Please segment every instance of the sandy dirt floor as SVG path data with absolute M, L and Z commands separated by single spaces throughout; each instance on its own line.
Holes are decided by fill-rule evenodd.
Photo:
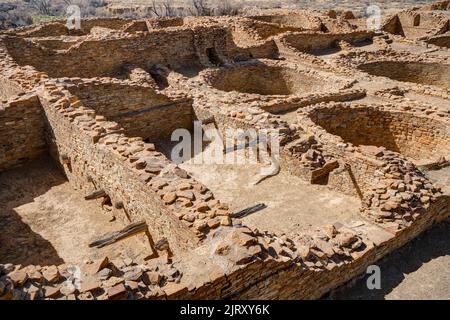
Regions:
M 359 199 L 348 196 L 329 190 L 326 186 L 312 185 L 282 170 L 278 175 L 268 178 L 255 186 L 250 183 L 260 174 L 261 164 L 232 165 L 192 164 L 192 160 L 180 165 L 183 169 L 187 170 L 194 178 L 200 181 L 210 188 L 217 198 L 229 204 L 231 209 L 236 211 L 260 203 L 267 204 L 267 208 L 242 219 L 249 226 L 281 234 L 292 235 L 300 231 L 323 225 L 328 223 L 343 222 L 354 219 L 362 220 L 358 214 L 360 205 Z
M 125 225 L 117 220 L 110 223 L 111 215 L 106 213 L 97 203 L 84 200 L 84 194 L 73 189 L 51 159 L 43 158 L 23 167 L 0 173 L 0 263 L 10 263 L 26 265 L 33 264 L 41 266 L 64 263 L 79 263 L 89 259 L 95 259 L 106 255 L 111 258 L 122 256 L 135 257 L 149 249 L 142 240 L 134 237 L 101 249 L 89 248 L 88 244 L 95 238 L 109 232 L 120 230 Z

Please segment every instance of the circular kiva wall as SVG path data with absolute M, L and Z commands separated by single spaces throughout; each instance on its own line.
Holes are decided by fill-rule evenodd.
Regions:
M 450 65 L 435 63 L 406 62 L 396 61 L 379 61 L 360 65 L 359 64 L 358 69 L 375 76 L 382 76 L 390 78 L 394 80 L 405 82 L 409 82 L 421 84 L 433 85 L 445 88 L 450 88 Z
M 345 141 L 357 146 L 364 145 L 382 146 L 392 151 L 398 152 L 414 160 L 434 160 L 438 157 L 450 154 L 450 127 L 448 123 L 424 116 L 419 116 L 408 113 L 398 112 L 367 106 L 335 106 L 314 109 L 308 114 L 312 121 L 330 133 L 339 136 Z
M 285 95 L 302 94 L 317 91 L 321 91 L 327 86 L 323 80 L 300 72 L 290 68 L 260 65 L 252 65 L 250 66 L 242 66 L 219 70 L 209 81 L 210 85 L 219 90 L 228 92 L 235 91 L 245 93 L 264 95 Z

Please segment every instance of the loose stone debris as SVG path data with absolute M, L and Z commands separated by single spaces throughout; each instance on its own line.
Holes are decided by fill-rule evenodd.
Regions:
M 12 226 L 37 233 L 47 221 L 32 201 L 48 193 L 41 192 L 20 203 L 6 191 L 12 185 L 5 175 L 51 156 L 75 193 L 81 191 L 80 202 L 95 203 L 111 223 L 122 225 L 116 231 L 143 221 L 145 229 L 132 236 L 146 248 L 138 255 L 125 252 L 102 255 L 90 252 L 92 259 L 55 263 L 19 234 L 18 247 L 32 250 L 41 263 L 22 262 L 19 254 L 10 262 L 6 250 L 0 250 L 0 300 L 43 299 L 82 300 L 129 299 L 316 299 L 364 272 L 372 264 L 450 215 L 450 180 L 443 184 L 427 172 L 447 170 L 450 158 L 450 105 L 449 4 L 446 11 L 429 7 L 409 9 L 386 17 L 379 31 L 366 30 L 365 19 L 356 19 L 352 12 L 311 12 L 299 10 L 270 10 L 242 17 L 173 17 L 144 20 L 108 19 L 84 19 L 79 30 L 68 30 L 63 20 L 0 32 L 0 198 L 8 208 L 0 219 L 2 233 Z M 280 134 L 280 157 L 276 172 L 249 186 L 264 164 L 232 166 L 190 163 L 197 157 L 204 156 L 205 149 L 180 163 L 171 162 L 172 132 L 180 128 L 193 132 L 195 120 L 224 132 L 228 129 L 263 129 Z M 40 239 L 58 257 L 59 243 L 69 240 L 62 234 L 48 233 Z M 266 208 L 252 214 L 232 214 L 262 202 Z M 64 203 L 52 204 L 52 208 L 70 219 Z M 82 250 L 96 239 L 83 240 L 75 245 Z M 28 187 L 33 187 L 33 169 L 28 169 Z M 106 246 L 118 248 L 120 236 Z M 66 229 L 72 235 L 86 230 Z M 23 222 L 17 216 L 33 217 Z

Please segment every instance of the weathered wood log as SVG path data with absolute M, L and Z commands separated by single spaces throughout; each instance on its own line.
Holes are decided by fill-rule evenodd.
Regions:
M 266 208 L 268 207 L 263 203 L 260 203 L 242 210 L 237 212 L 232 213 L 230 216 L 233 218 L 241 218 Z
M 107 234 L 97 239 L 89 244 L 89 247 L 94 247 L 101 248 L 127 238 L 135 235 L 141 233 L 145 233 L 149 230 L 146 222 L 140 222 L 134 223 L 129 225 L 122 230 Z
M 107 196 L 107 193 L 102 189 L 100 190 L 95 191 L 90 194 L 86 196 L 85 195 L 85 200 L 92 200 Z

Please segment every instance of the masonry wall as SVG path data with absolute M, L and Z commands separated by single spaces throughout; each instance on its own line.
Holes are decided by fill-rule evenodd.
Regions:
M 42 109 L 38 99 L 35 95 L 26 95 L 7 101 L 9 102 L 0 105 L 0 171 L 16 166 L 33 159 L 41 155 L 47 151 L 44 135 L 44 121 Z
M 287 35 L 283 37 L 283 40 L 289 45 L 297 49 L 298 50 L 307 52 L 309 51 L 325 49 L 336 47 L 339 41 L 346 41 L 353 44 L 361 41 L 371 39 L 373 34 L 365 31 L 360 31 L 358 32 L 345 33 L 337 34 L 315 33 L 292 33 Z
M 427 44 L 428 43 L 443 47 L 450 48 L 450 36 L 448 35 L 444 36 L 437 36 L 427 40 Z
M 450 88 L 450 65 L 445 64 L 395 61 L 376 61 L 358 66 L 359 69 L 372 75 L 388 77 L 394 80 L 422 84 L 434 85 L 445 88 Z
M 48 121 L 47 134 L 47 139 L 52 156 L 59 162 L 63 162 L 62 158 L 69 159 L 69 164 L 62 166 L 69 180 L 74 188 L 83 190 L 87 194 L 102 189 L 110 196 L 112 203 L 116 206 L 120 204 L 124 207 L 124 213 L 134 222 L 146 220 L 152 237 L 156 242 L 166 236 L 170 244 L 171 248 L 175 253 L 193 248 L 197 242 L 197 238 L 170 210 L 151 189 L 142 177 L 128 165 L 122 157 L 112 152 L 112 148 L 107 144 L 98 144 L 93 141 L 90 131 L 83 131 L 77 123 L 70 121 L 70 117 L 59 112 L 52 104 L 53 98 L 40 97 Z
M 180 128 L 191 129 L 193 126 L 194 116 L 190 100 L 173 100 L 161 94 L 156 93 L 152 88 L 114 83 L 104 83 L 96 84 L 92 84 L 82 85 L 69 88 L 72 94 L 76 95 L 85 105 L 93 109 L 100 115 L 104 116 L 108 119 L 117 122 L 124 128 L 127 135 L 132 136 L 138 136 L 153 142 L 170 137 L 173 131 Z
M 5 37 L 4 41 L 10 55 L 21 65 L 30 65 L 54 78 L 65 77 L 81 77 L 88 78 L 104 76 L 123 77 L 124 73 L 123 67 L 128 64 L 145 69 L 154 64 L 162 64 L 173 69 L 196 66 L 208 63 L 207 48 L 214 48 L 222 59 L 226 55 L 228 43 L 227 28 L 198 28 L 193 30 L 188 28 L 180 28 L 155 30 L 149 33 L 131 34 L 127 37 L 115 38 L 114 35 L 105 39 L 88 39 L 65 51 L 57 52 L 41 48 L 30 42 L 18 37 Z
M 398 14 L 399 22 L 401 26 L 402 33 L 407 37 L 411 38 L 425 36 L 429 30 L 433 29 L 440 24 L 441 20 L 439 17 L 423 12 L 407 12 L 409 11 Z
M 390 112 L 386 111 L 378 110 L 374 108 L 354 108 L 352 109 L 347 107 L 344 111 L 342 108 L 333 108 L 321 109 L 313 112 L 311 119 L 330 133 L 340 136 L 346 141 L 356 145 L 366 145 L 383 146 L 390 150 L 401 153 L 414 159 L 432 159 L 444 155 L 450 154 L 450 132 L 447 124 L 436 119 L 424 117 L 420 117 L 407 113 Z
M 294 28 L 311 30 L 315 30 L 320 31 L 320 20 L 314 18 L 310 16 L 302 14 L 298 14 L 292 15 L 263 15 L 248 17 L 255 20 L 264 22 L 277 24 L 284 27 L 290 28 Z
M 448 197 L 442 197 L 428 209 L 427 213 L 422 216 L 412 227 L 404 230 L 396 236 L 392 235 L 374 246 L 370 246 L 362 252 L 354 256 L 354 260 L 343 263 L 330 269 L 312 270 L 292 261 L 284 262 L 270 258 L 263 261 L 258 260 L 225 276 L 219 277 L 193 291 L 181 290 L 168 296 L 169 299 L 284 299 L 317 299 L 360 274 L 364 273 L 367 267 L 377 261 L 390 252 L 404 245 L 437 222 L 448 216 Z
M 261 282 L 245 291 L 239 295 L 240 299 L 253 299 L 257 298 L 264 299 L 318 299 L 324 294 L 364 272 L 368 266 L 374 263 L 388 253 L 402 246 L 433 225 L 434 221 L 434 217 L 439 217 L 446 206 L 448 199 L 442 199 L 431 207 L 425 215 L 410 228 L 405 230 L 396 236 L 365 253 L 352 262 L 336 268 L 319 272 L 308 271 L 306 272 L 300 272 L 298 267 L 292 267 L 274 274 L 271 278 Z
M 119 29 L 123 27 L 127 24 L 131 22 L 131 20 L 125 20 L 117 18 L 97 18 L 93 19 L 81 19 L 81 30 L 77 30 L 73 31 L 69 30 L 66 25 L 66 21 L 57 21 L 48 23 L 44 25 L 25 27 L 23 31 L 18 33 L 19 35 L 23 35 L 27 37 L 44 37 L 51 36 L 76 35 L 80 35 L 89 34 L 91 29 L 94 27 L 100 27 L 112 29 Z
M 20 65 L 31 65 L 40 71 L 44 71 L 51 77 L 82 77 L 89 78 L 99 76 L 108 76 L 117 77 L 123 74 L 123 67 L 126 63 L 133 64 L 144 69 L 155 63 L 169 64 L 174 67 L 193 64 L 197 61 L 193 45 L 193 34 L 191 30 L 186 29 L 175 32 L 162 32 L 156 31 L 146 35 L 132 36 L 128 38 L 97 40 L 88 40 L 64 52 L 58 53 L 40 48 L 20 38 L 8 38 L 4 40 L 10 53 Z
M 23 93 L 23 90 L 15 83 L 5 77 L 1 76 L 0 77 L 0 102 L 5 101 L 12 97 L 17 95 Z

